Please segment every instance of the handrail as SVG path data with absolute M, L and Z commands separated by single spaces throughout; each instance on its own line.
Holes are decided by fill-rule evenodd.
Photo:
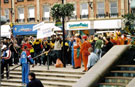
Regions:
M 98 82 L 107 72 L 115 62 L 118 62 L 116 61 L 121 58 L 119 57 L 130 47 L 127 45 L 117 45 L 115 46 L 108 51 L 94 66 L 79 80 L 73 87 L 92 87 L 96 86 Z
M 15 67 L 11 69 L 6 72 L 1 74 L 1 76 L 7 73 L 8 72 L 12 71 L 21 66 L 21 65 L 22 64 L 18 65 Z M 41 56 L 45 54 L 45 52 L 42 52 L 42 53 L 32 58 L 35 59 L 36 59 Z M 48 63 L 48 67 L 49 67 L 49 61 L 47 61 Z M 48 57 L 48 59 L 49 59 L 49 58 Z M 48 68 L 48 69 L 49 69 L 49 68 Z

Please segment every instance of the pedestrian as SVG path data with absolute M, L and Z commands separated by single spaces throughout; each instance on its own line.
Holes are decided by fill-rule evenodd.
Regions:
M 87 66 L 88 70 L 93 66 L 94 66 L 94 65 L 99 59 L 99 58 L 96 53 L 93 52 L 93 48 L 91 47 L 87 50 L 91 53 L 90 54 L 88 57 L 88 62 Z
M 79 37 L 79 34 L 74 35 L 76 36 L 76 45 L 74 45 L 74 59 L 75 67 L 73 68 L 77 69 L 81 67 L 81 56 L 80 51 L 81 45 L 81 41 Z
M 36 77 L 35 73 L 29 73 L 29 80 L 31 80 L 27 85 L 27 87 L 44 87 L 40 80 L 36 79 Z
M 7 47 L 6 45 L 3 45 L 1 49 L 2 49 L 2 55 L 1 59 L 2 57 L 1 66 L 1 76 L 2 74 L 1 78 L 3 79 L 4 77 L 4 73 L 3 75 L 4 71 L 4 67 L 6 67 L 6 76 L 8 80 L 9 78 L 9 60 L 11 57 L 11 52 Z
M 27 46 L 24 46 L 24 48 L 21 54 L 20 64 L 22 65 L 22 81 L 23 85 L 24 85 L 28 84 L 29 80 L 28 81 L 29 69 L 30 71 L 29 67 L 29 63 L 33 64 L 34 63 L 32 58 L 31 57 L 29 50 Z
M 80 52 L 82 55 L 82 59 L 84 64 L 84 68 L 83 72 L 86 72 L 87 70 L 87 65 L 89 53 L 88 50 L 91 46 L 90 42 L 87 41 L 87 36 L 85 34 L 82 38 L 84 42 L 82 43 L 81 47 Z

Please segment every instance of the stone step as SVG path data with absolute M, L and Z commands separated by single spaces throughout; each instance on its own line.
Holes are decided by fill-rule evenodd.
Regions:
M 82 75 L 86 74 L 83 72 L 71 71 L 62 71 L 50 70 L 29 70 L 32 72 L 47 73 L 53 73 L 66 74 L 71 74 Z M 13 71 L 17 72 L 21 72 L 21 69 L 16 69 Z
M 116 71 L 111 71 L 112 75 L 117 76 L 132 77 L 134 77 L 135 75 L 135 71 L 130 71 L 120 70 L 122 71 L 118 70 L 114 70 Z
M 135 69 L 135 65 L 116 65 L 116 67 L 129 67 L 127 68 L 131 67 L 134 67 Z
M 79 79 L 82 78 L 80 77 L 84 75 L 77 75 L 69 74 L 55 73 L 39 73 L 35 72 L 36 76 L 38 76 L 43 77 L 41 76 L 48 77 L 57 77 L 70 78 L 74 78 Z M 20 75 L 21 77 L 22 73 L 20 72 L 11 71 L 10 74 L 11 75 Z
M 64 82 L 60 83 L 62 82 L 49 81 L 40 81 L 44 84 L 42 85 L 45 85 L 45 87 L 55 86 L 56 87 L 56 86 L 59 87 L 73 87 L 71 86 L 75 83 L 68 83 Z M 14 83 L 14 82 L 16 79 L 13 80 L 12 78 L 12 81 L 8 81 L 4 82 L 2 81 L 1 83 L 2 85 L 12 87 L 10 86 L 18 87 L 22 87 L 22 84 L 20 80 L 19 82 L 19 80 Z
M 105 82 L 108 83 L 128 83 L 134 78 L 132 77 L 105 77 Z
M 127 85 L 124 83 L 99 83 L 99 87 L 125 87 Z
M 56 78 L 52 77 L 37 77 L 37 79 L 39 79 L 43 81 L 52 81 L 59 82 L 63 83 L 61 82 L 71 83 L 75 83 L 79 80 L 77 79 L 70 79 L 64 78 L 60 78 L 54 77 Z M 5 79 L 2 80 L 2 82 L 10 82 L 17 83 L 21 83 L 22 82 L 21 78 L 22 80 L 21 76 L 15 76 L 17 77 L 13 76 L 10 76 L 10 79 L 9 80 Z

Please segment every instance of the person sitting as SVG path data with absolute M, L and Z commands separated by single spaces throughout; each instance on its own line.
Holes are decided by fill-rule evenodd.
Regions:
M 88 71 L 99 59 L 99 58 L 96 53 L 93 52 L 93 48 L 90 47 L 88 50 L 90 53 L 90 55 L 88 57 L 88 61 L 87 65 Z
M 31 80 L 27 85 L 26 87 L 44 87 L 40 80 L 36 79 L 36 77 L 35 73 L 29 73 L 29 80 Z

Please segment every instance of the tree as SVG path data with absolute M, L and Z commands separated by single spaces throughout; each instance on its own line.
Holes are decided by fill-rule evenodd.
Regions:
M 131 13 L 132 14 L 128 14 L 124 15 L 125 21 L 125 30 L 124 28 L 125 32 L 126 32 L 131 35 L 135 35 L 135 30 L 134 26 L 135 26 L 134 24 L 135 20 L 135 15 Z
M 62 17 L 64 16 L 64 19 L 66 17 L 70 18 L 72 16 L 74 9 L 74 8 L 73 4 L 68 3 L 66 4 L 55 4 L 51 9 L 51 14 L 54 20 L 56 20 L 56 22 L 60 22 Z

